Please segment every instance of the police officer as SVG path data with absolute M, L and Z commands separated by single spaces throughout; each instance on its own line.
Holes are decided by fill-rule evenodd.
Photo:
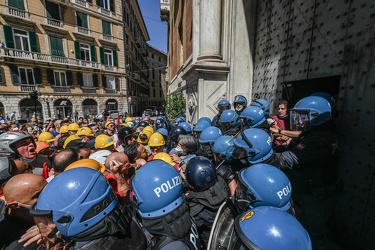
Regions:
M 242 95 L 237 95 L 234 97 L 233 106 L 234 110 L 236 111 L 239 116 L 242 112 L 247 106 L 247 98 Z
M 222 113 L 226 110 L 230 109 L 231 107 L 231 105 L 229 101 L 227 100 L 220 100 L 217 106 L 218 114 L 213 117 L 211 125 L 216 127 L 221 128 L 220 125 L 219 120 Z
M 328 101 L 323 98 L 316 96 L 310 96 L 300 100 L 291 111 L 291 130 L 301 130 L 302 132 L 294 142 L 290 144 L 288 150 L 278 155 L 280 159 L 280 166 L 289 178 L 293 187 L 293 199 L 296 203 L 301 205 L 301 222 L 308 232 L 312 240 L 314 249 L 325 249 L 325 225 L 337 202 L 342 188 L 342 182 L 339 176 L 338 167 L 338 148 L 335 133 L 335 126 L 331 114 L 331 107 Z

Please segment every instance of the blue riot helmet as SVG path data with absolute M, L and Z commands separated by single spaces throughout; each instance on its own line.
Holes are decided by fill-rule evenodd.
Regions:
M 113 235 L 120 232 L 125 233 L 129 226 L 129 223 L 121 217 L 121 206 L 118 206 L 118 201 L 115 193 L 101 172 L 87 167 L 82 167 L 69 170 L 60 174 L 51 181 L 42 191 L 35 206 L 30 211 L 35 220 L 42 217 L 46 216 L 52 219 L 60 233 L 64 236 L 77 241 L 96 239 L 104 236 Z M 115 220 L 116 223 L 110 222 Z
M 215 153 L 219 154 L 222 159 L 225 159 L 226 157 L 226 152 L 229 147 L 233 146 L 234 137 L 227 135 L 223 135 L 225 136 L 220 136 L 220 137 L 216 139 L 212 147 L 212 151 Z
M 155 131 L 163 135 L 165 138 L 168 137 L 169 132 L 168 131 L 166 128 L 160 128 Z
M 247 200 L 250 207 L 269 206 L 280 208 L 285 211 L 289 210 L 291 206 L 290 201 L 292 193 L 292 189 L 291 184 L 287 176 L 280 170 L 272 165 L 262 163 L 260 164 L 256 164 L 250 167 L 241 170 L 238 174 L 238 183 L 236 191 L 236 198 L 239 200 Z
M 282 250 L 312 250 L 312 245 L 311 240 L 307 232 L 298 221 L 298 220 L 288 213 L 277 208 L 271 207 L 257 207 L 243 213 L 235 218 L 234 227 L 235 231 L 238 236 L 238 240 L 234 244 L 234 249 L 256 249 L 271 250 L 275 249 Z
M 212 162 L 208 158 L 201 156 L 197 156 L 188 161 L 186 165 L 185 175 L 186 173 L 186 179 L 190 186 L 196 191 L 203 191 L 214 185 L 217 180 L 216 169 Z
M 314 96 L 310 96 L 304 98 L 297 102 L 295 106 L 290 112 L 290 126 L 292 130 L 308 130 L 312 126 L 318 126 L 323 124 L 327 122 L 332 119 L 331 112 L 331 107 L 328 101 L 322 97 Z
M 211 124 L 209 125 L 212 125 L 212 120 L 208 117 L 202 117 L 200 118 L 199 118 L 197 122 L 201 121 L 205 121 Z
M 333 112 L 336 106 L 336 101 L 334 97 L 330 94 L 325 92 L 317 92 L 311 95 L 312 96 L 316 96 L 321 97 L 325 99 L 329 102 L 331 107 L 331 111 Z
M 236 128 L 239 125 L 241 121 L 237 113 L 233 110 L 225 110 L 221 115 L 219 121 L 223 132 L 227 131 L 232 128 Z
M 212 151 L 212 147 L 215 141 L 215 140 L 223 135 L 220 129 L 214 126 L 209 126 L 203 130 L 198 141 L 200 145 L 201 150 L 205 152 L 207 155 L 211 157 L 213 155 Z
M 176 126 L 180 124 L 178 123 L 185 122 L 186 121 L 185 117 L 181 116 L 178 117 L 174 119 L 176 120 L 174 121 Z
M 131 182 L 135 196 L 137 209 L 141 217 L 146 218 L 153 218 L 165 215 L 179 207 L 183 203 L 182 192 L 182 180 L 180 175 L 174 167 L 162 160 L 152 160 L 141 167 L 134 177 Z
M 192 132 L 192 130 L 190 124 L 186 122 L 180 122 L 179 125 L 180 126 L 184 128 L 187 133 L 187 134 L 191 134 Z
M 245 128 L 254 128 L 260 125 L 264 122 L 265 122 L 266 118 L 265 118 L 263 110 L 259 107 L 255 106 L 250 106 L 243 110 L 244 111 L 240 114 L 240 118 L 241 118 Z
M 209 122 L 205 120 L 198 120 L 198 121 L 193 128 L 193 131 L 196 133 L 200 133 L 206 128 L 212 125 Z
M 155 121 L 155 125 L 156 129 L 162 128 L 166 128 L 165 121 L 166 120 L 162 117 L 160 116 L 159 115 Z
M 271 157 L 273 153 L 272 144 L 272 140 L 269 134 L 263 130 L 255 128 L 250 128 L 252 129 L 247 129 L 241 132 L 240 136 L 234 140 L 233 148 L 228 148 L 227 152 L 231 153 L 233 158 L 238 159 L 245 164 L 252 164 L 261 163 L 265 161 Z
M 259 107 L 263 110 L 264 114 L 264 115 L 267 119 L 269 115 L 269 106 L 270 106 L 268 102 L 264 99 L 260 98 L 261 99 L 257 99 L 253 101 L 250 105 L 251 106 L 255 106 Z
M 241 113 L 247 106 L 247 98 L 242 95 L 236 95 L 234 98 L 233 104 L 234 108 L 237 111 L 235 112 Z M 242 105 L 240 106 L 237 105 Z
M 228 100 L 220 100 L 218 103 L 218 109 L 220 114 L 224 111 L 229 109 L 231 108 L 231 104 L 230 103 Z

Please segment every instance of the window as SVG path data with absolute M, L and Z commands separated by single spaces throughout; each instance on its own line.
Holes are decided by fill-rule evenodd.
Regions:
M 66 73 L 64 72 L 59 71 L 55 71 L 54 74 L 55 86 L 67 86 Z
M 64 55 L 63 44 L 62 39 L 60 38 L 50 36 L 50 40 L 51 52 L 52 55 L 61 56 L 66 56 Z
M 112 35 L 111 30 L 111 24 L 109 22 L 103 21 L 102 22 L 102 33 L 105 35 Z
M 85 28 L 88 28 L 88 19 L 86 14 L 79 12 L 77 12 L 77 26 Z
M 83 85 L 86 87 L 94 87 L 93 81 L 93 77 L 92 74 L 88 74 L 84 73 L 82 74 L 83 78 Z
M 23 10 L 25 10 L 24 4 L 24 0 L 8 0 L 8 5 L 11 7 Z
M 14 30 L 14 35 L 15 49 L 23 50 L 25 51 L 29 51 L 28 33 L 24 31 L 18 30 Z
M 46 11 L 47 17 L 53 19 L 57 20 L 61 20 L 60 15 L 59 5 L 58 4 L 47 1 L 46 2 Z
M 104 64 L 106 65 L 113 66 L 113 61 L 112 50 L 109 50 L 105 49 L 104 52 Z
M 19 73 L 20 83 L 23 84 L 28 84 L 32 85 L 35 84 L 33 72 L 33 69 L 31 68 L 19 68 Z
M 106 76 L 106 83 L 107 89 L 111 89 L 116 90 L 116 80 L 114 76 Z
M 80 44 L 80 50 L 81 60 L 88 61 L 92 60 L 91 59 L 90 52 L 90 46 L 85 44 Z

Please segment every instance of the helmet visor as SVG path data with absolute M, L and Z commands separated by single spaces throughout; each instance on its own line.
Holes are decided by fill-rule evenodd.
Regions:
M 290 113 L 290 126 L 291 130 L 295 130 L 300 131 L 306 130 L 310 128 L 310 110 L 291 110 Z
M 209 157 L 213 156 L 213 154 L 212 147 L 210 143 L 203 143 L 201 144 L 200 145 L 200 149 L 204 152 L 209 156 L 211 156 Z
M 219 111 L 220 113 L 221 111 L 221 113 L 226 110 L 230 109 L 230 105 L 221 105 L 218 107 Z

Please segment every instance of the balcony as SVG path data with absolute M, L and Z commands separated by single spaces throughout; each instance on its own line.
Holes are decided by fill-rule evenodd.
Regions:
M 14 49 L 0 49 L 0 58 L 7 58 L 18 59 L 28 61 L 46 63 L 51 63 L 63 65 L 73 66 L 85 68 L 96 69 L 101 69 L 101 64 L 93 61 L 87 61 L 71 58 L 63 57 L 47 54 L 43 54 L 35 52 L 26 51 Z
M 117 92 L 117 90 L 113 89 L 105 89 L 105 93 L 110 94 L 116 94 Z
M 70 93 L 71 91 L 70 92 L 70 87 L 68 86 L 51 86 L 54 90 L 55 93 Z
M 39 91 L 38 88 L 38 86 L 34 85 L 20 85 L 18 86 L 19 92 L 28 92 Z
M 101 13 L 108 16 L 111 16 L 111 11 L 107 9 L 101 7 L 99 8 L 100 12 Z
M 92 87 L 88 87 L 85 86 L 81 87 L 83 93 L 86 94 L 96 94 L 96 88 Z
M 18 18 L 27 19 L 27 20 L 31 19 L 29 17 L 29 13 L 27 11 L 11 7 L 8 6 L 6 9 L 6 14 L 17 17 Z
M 102 34 L 102 39 L 105 40 L 109 41 L 113 41 L 113 36 L 110 34 Z
M 78 25 L 77 30 L 77 32 L 83 34 L 90 36 L 90 32 L 91 33 L 89 29 L 88 28 L 80 27 Z
M 115 67 L 111 65 L 104 65 L 103 70 L 108 71 L 115 71 Z
M 84 7 L 87 7 L 87 1 L 81 0 L 75 0 L 75 3 Z
M 63 28 L 64 24 L 61 20 L 58 20 L 50 18 L 47 17 L 47 25 L 59 28 Z

